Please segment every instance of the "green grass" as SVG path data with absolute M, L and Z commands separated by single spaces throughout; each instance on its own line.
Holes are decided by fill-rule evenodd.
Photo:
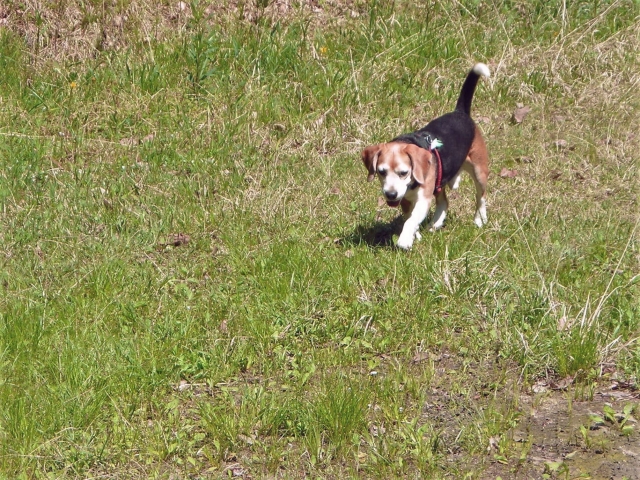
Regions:
M 522 449 L 508 436 L 523 414 L 521 398 L 538 379 L 576 377 L 577 389 L 589 389 L 612 373 L 633 383 L 640 372 L 638 261 L 638 47 L 638 2 L 523 2 L 445 2 L 422 4 L 381 1 L 322 3 L 320 13 L 299 6 L 277 16 L 270 7 L 207 14 L 203 3 L 176 15 L 175 6 L 125 2 L 109 8 L 87 1 L 71 28 L 64 1 L 28 11 L 15 28 L 0 29 L 0 383 L 0 478 L 213 478 L 240 475 L 291 478 L 447 478 L 478 477 L 494 461 L 517 462 Z M 474 227 L 472 183 L 464 179 L 443 231 L 426 233 L 409 254 L 395 250 L 397 211 L 377 206 L 378 188 L 368 183 L 358 155 L 366 145 L 389 139 L 453 108 L 464 76 L 475 60 L 489 63 L 493 78 L 479 84 L 472 111 L 485 133 L 492 160 L 489 188 L 489 223 L 482 231 Z M 517 102 L 533 108 L 521 125 L 509 121 Z M 173 247 L 172 234 L 188 234 L 189 243 Z M 501 178 L 501 168 L 516 169 L 515 178 Z M 114 28 L 115 16 L 127 15 L 123 29 Z M 486 454 L 491 438 L 500 438 L 494 453 Z M 9 2 L 7 9 L 16 16 L 19 3 Z

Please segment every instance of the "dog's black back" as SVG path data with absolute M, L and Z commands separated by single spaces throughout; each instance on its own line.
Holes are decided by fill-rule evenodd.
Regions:
M 442 162 L 442 186 L 450 180 L 458 173 L 468 154 L 475 136 L 476 125 L 470 116 L 470 108 L 477 83 L 480 76 L 473 68 L 468 74 L 464 82 L 454 111 L 437 118 L 418 131 L 402 135 L 391 140 L 406 143 L 410 143 L 431 151 L 431 142 L 436 139 L 443 143 L 438 149 Z

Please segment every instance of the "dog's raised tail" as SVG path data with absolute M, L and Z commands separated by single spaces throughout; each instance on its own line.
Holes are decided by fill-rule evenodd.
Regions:
M 476 86 L 480 76 L 490 77 L 490 71 L 487 65 L 483 63 L 477 63 L 468 74 L 463 84 L 461 91 L 455 110 L 470 115 L 470 112 L 472 101 Z

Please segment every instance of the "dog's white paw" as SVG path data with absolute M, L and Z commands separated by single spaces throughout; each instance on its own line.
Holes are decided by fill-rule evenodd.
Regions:
M 442 228 L 444 224 L 444 222 L 439 222 L 435 224 L 434 223 L 430 223 L 427 227 L 429 232 L 434 232 Z
M 480 207 L 477 209 L 474 220 L 475 224 L 480 228 L 484 226 L 488 222 L 487 217 L 487 213 L 486 204 L 484 200 L 484 198 L 481 202 Z
M 486 213 L 482 214 L 483 213 L 478 212 L 475 217 L 474 222 L 478 228 L 482 228 L 486 223 L 487 225 L 487 218 Z
M 413 244 L 413 235 L 407 235 L 403 232 L 400 236 L 397 243 L 397 247 L 404 250 L 410 250 Z
M 422 238 L 422 236 L 417 230 L 415 234 L 415 239 L 416 241 L 420 241 Z

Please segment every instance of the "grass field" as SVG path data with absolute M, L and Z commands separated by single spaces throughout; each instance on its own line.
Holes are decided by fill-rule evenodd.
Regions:
M 636 478 L 640 467 L 637 378 L 640 373 L 640 262 L 638 188 L 640 137 L 640 4 L 636 1 L 548 1 L 260 0 L 224 4 L 152 2 L 148 0 L 80 1 L 4 0 L 0 14 L 0 478 L 576 478 Z M 463 78 L 476 61 L 488 63 L 493 76 L 479 83 L 471 112 L 484 132 L 491 156 L 487 227 L 475 228 L 473 190 L 468 176 L 453 195 L 445 229 L 428 233 L 408 253 L 394 248 L 400 226 L 398 211 L 381 204 L 378 184 L 368 183 L 359 153 L 366 146 L 417 128 L 454 107 Z M 524 120 L 511 118 L 517 107 L 531 108 Z

